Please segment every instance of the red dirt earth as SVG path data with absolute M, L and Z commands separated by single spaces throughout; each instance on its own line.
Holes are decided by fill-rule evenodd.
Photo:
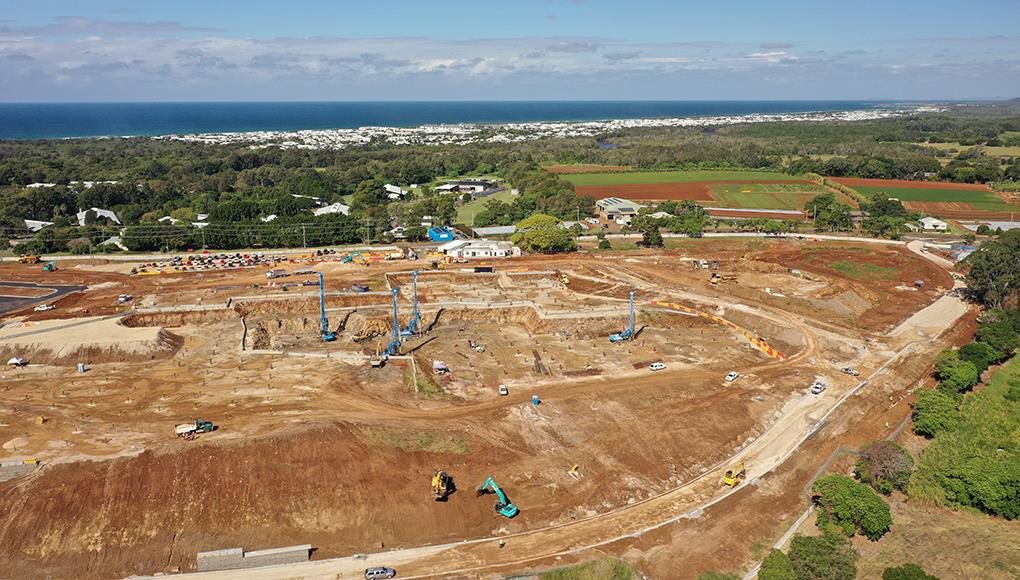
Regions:
M 598 186 L 576 186 L 575 191 L 580 195 L 588 195 L 598 198 L 614 196 L 621 196 L 636 200 L 679 200 L 716 201 L 710 192 L 710 186 L 717 185 L 764 184 L 810 183 L 804 180 L 792 179 L 788 180 L 744 180 L 660 183 L 648 184 L 629 184 Z
M 891 187 L 925 189 L 950 189 L 984 191 L 992 191 L 987 185 L 981 184 L 903 180 L 887 179 L 851 178 L 832 178 L 833 181 L 851 187 Z

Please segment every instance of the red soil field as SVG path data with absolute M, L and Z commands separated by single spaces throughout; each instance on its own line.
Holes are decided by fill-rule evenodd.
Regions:
M 911 201 L 903 203 L 908 210 L 919 211 L 929 214 L 949 218 L 979 220 L 999 220 L 1006 221 L 1020 217 L 1020 207 L 1014 212 L 1000 212 L 976 210 L 966 204 L 957 202 L 924 202 Z
M 595 164 L 579 164 L 575 165 L 552 165 L 545 168 L 549 173 L 563 174 L 586 173 L 618 172 L 629 171 L 631 167 L 627 166 L 599 165 Z
M 716 201 L 710 190 L 710 186 L 719 185 L 764 184 L 807 183 L 803 180 L 790 179 L 792 180 L 743 180 L 688 182 L 657 183 L 651 184 L 632 184 L 597 186 L 576 186 L 575 191 L 580 195 L 588 195 L 598 198 L 616 196 L 636 200 L 677 200 Z
M 987 191 L 991 190 L 988 186 L 981 184 L 921 181 L 886 179 L 852 178 L 832 178 L 833 181 L 851 187 L 891 187 L 925 189 L 955 189 L 964 190 Z

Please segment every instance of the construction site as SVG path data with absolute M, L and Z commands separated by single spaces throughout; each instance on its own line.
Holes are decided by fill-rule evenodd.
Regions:
M 0 577 L 104 577 L 195 572 L 199 554 L 243 546 L 254 550 L 311 545 L 311 559 L 286 573 L 292 577 L 333 577 L 373 565 L 396 566 L 404 576 L 500 577 L 610 554 L 625 558 L 651 577 L 690 578 L 712 568 L 739 569 L 752 562 L 751 545 L 772 542 L 804 507 L 804 488 L 838 445 L 884 437 L 908 416 L 910 392 L 926 381 L 938 350 L 970 337 L 977 312 L 955 296 L 952 263 L 904 244 L 784 239 L 688 239 L 676 249 L 515 257 L 457 263 L 423 259 L 277 260 L 237 269 L 173 269 L 120 261 L 61 260 L 45 272 L 39 263 L 0 264 L 0 294 L 10 301 L 0 329 L 0 356 L 9 361 L 0 385 Z

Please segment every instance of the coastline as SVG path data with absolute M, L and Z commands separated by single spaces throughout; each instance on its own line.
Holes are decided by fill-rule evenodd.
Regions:
M 737 115 L 618 119 L 595 121 L 544 121 L 513 123 L 473 123 L 420 125 L 416 127 L 367 126 L 356 128 L 318 129 L 283 131 L 250 131 L 177 134 L 154 136 L 149 138 L 216 145 L 233 144 L 246 144 L 253 147 L 270 147 L 308 149 L 341 149 L 381 141 L 396 145 L 423 145 L 521 142 L 546 138 L 589 137 L 626 129 L 672 127 L 703 127 L 752 123 L 785 122 L 856 122 L 906 116 L 920 113 L 944 111 L 944 107 L 919 105 L 910 107 L 793 113 L 753 113 Z

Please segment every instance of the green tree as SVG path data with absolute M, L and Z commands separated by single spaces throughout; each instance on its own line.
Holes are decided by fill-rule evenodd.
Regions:
M 405 228 L 404 234 L 407 241 L 420 241 L 425 239 L 427 235 L 427 231 L 425 227 L 417 225 Z
M 873 541 L 882 537 L 889 529 L 892 523 L 889 505 L 869 487 L 841 474 L 833 474 L 820 477 L 811 485 L 820 509 L 818 517 L 819 528 L 827 529 L 831 524 L 851 537 L 857 530 Z
M 885 569 L 882 575 L 882 580 L 939 580 L 937 576 L 930 575 L 925 572 L 921 566 L 911 563 L 907 563 L 897 567 L 890 567 Z
M 798 580 L 853 580 L 856 575 L 856 562 L 858 555 L 843 535 L 829 532 L 821 536 L 807 536 L 797 535 L 793 538 L 789 552 L 789 558 Z
M 999 357 L 994 348 L 984 342 L 976 341 L 959 348 L 958 354 L 961 360 L 971 362 L 976 368 L 979 374 L 984 372 L 990 365 L 997 361 Z
M 599 250 L 611 250 L 612 246 L 609 240 L 604 237 L 602 237 L 599 241 L 597 246 Z
M 864 446 L 861 450 L 855 469 L 855 476 L 859 479 L 884 495 L 888 495 L 895 489 L 905 493 L 913 467 L 913 460 L 904 448 L 891 441 L 877 441 Z
M 957 408 L 957 400 L 952 396 L 936 389 L 927 389 L 919 392 L 917 400 L 914 404 L 912 413 L 913 427 L 915 433 L 930 438 L 934 437 L 940 433 L 955 430 L 959 424 L 960 417 Z
M 1002 233 L 997 239 L 986 242 L 966 259 L 971 268 L 966 277 L 968 287 L 981 302 L 988 306 L 995 307 L 1005 304 L 1016 305 L 1017 299 L 1016 295 L 1020 288 L 1020 229 L 1014 229 Z
M 773 548 L 763 561 L 757 575 L 758 580 L 798 580 L 790 559 L 785 553 Z
M 561 226 L 558 218 L 545 214 L 535 214 L 517 223 L 515 232 L 511 238 L 514 244 L 529 252 L 562 252 L 576 250 L 576 242 L 571 232 Z
M 641 243 L 642 246 L 650 248 L 660 248 L 664 247 L 664 241 L 662 235 L 657 227 L 652 227 L 644 231 Z

